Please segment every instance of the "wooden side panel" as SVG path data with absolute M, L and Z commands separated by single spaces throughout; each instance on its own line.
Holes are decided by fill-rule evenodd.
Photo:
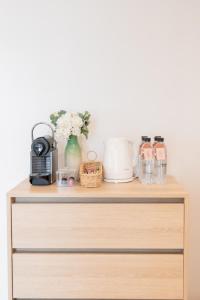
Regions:
M 189 213 L 189 198 L 187 197 L 185 197 L 184 202 L 184 300 L 188 300 L 188 249 L 189 245 L 188 238 L 188 231 Z
M 70 248 L 74 249 L 87 248 L 96 248 L 100 249 L 115 248 L 119 249 L 130 248 L 138 249 L 143 248 L 150 249 L 154 248 L 169 249 L 183 249 L 184 205 L 181 203 L 165 204 L 155 203 L 148 204 L 128 203 L 124 204 L 120 203 L 97 203 L 91 204 L 86 203 L 62 204 L 21 204 L 15 203 L 12 210 L 13 238 L 13 248 L 54 248 L 65 249 Z
M 14 199 L 13 198 L 8 196 L 7 199 L 7 239 L 8 257 L 8 300 L 12 300 L 13 298 L 13 274 L 12 257 L 13 259 L 12 252 L 12 204 L 14 201 Z
M 183 299 L 183 256 L 178 254 L 100 254 L 14 254 L 14 298 L 28 298 L 73 299 L 171 299 Z

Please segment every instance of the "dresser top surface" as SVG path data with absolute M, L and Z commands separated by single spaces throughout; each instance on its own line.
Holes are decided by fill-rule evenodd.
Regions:
M 32 186 L 27 179 L 23 181 L 14 188 L 8 192 L 8 196 L 10 197 L 65 197 L 76 198 L 81 197 L 86 198 L 132 198 L 137 197 L 142 198 L 146 197 L 169 198 L 186 197 L 187 195 L 182 185 L 178 184 L 176 180 L 172 176 L 168 176 L 165 184 L 159 185 L 144 185 L 135 180 L 129 183 L 108 183 L 102 182 L 101 187 L 97 188 L 86 188 L 82 187 L 78 184 L 72 187 L 57 187 L 55 183 L 51 185 L 47 186 Z

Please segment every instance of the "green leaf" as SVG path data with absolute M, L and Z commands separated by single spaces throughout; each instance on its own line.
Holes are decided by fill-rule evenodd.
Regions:
M 66 113 L 66 111 L 62 110 L 59 111 L 54 113 L 50 115 L 50 120 L 52 124 L 56 127 L 57 126 L 57 122 L 60 117 Z

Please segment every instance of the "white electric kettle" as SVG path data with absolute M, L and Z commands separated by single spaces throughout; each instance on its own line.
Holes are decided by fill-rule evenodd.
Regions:
M 133 168 L 134 170 L 133 163 L 133 143 L 127 139 L 125 138 L 110 138 L 105 142 L 104 149 L 103 168 L 104 166 L 104 180 L 107 182 L 128 182 L 133 180 Z

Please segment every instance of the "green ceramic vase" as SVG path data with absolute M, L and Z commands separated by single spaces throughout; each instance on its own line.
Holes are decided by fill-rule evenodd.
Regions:
M 79 178 L 79 169 L 81 161 L 81 148 L 79 144 L 77 136 L 73 135 L 70 135 L 66 145 L 65 148 L 65 165 L 66 167 L 74 170 L 75 174 L 75 179 L 78 180 Z

